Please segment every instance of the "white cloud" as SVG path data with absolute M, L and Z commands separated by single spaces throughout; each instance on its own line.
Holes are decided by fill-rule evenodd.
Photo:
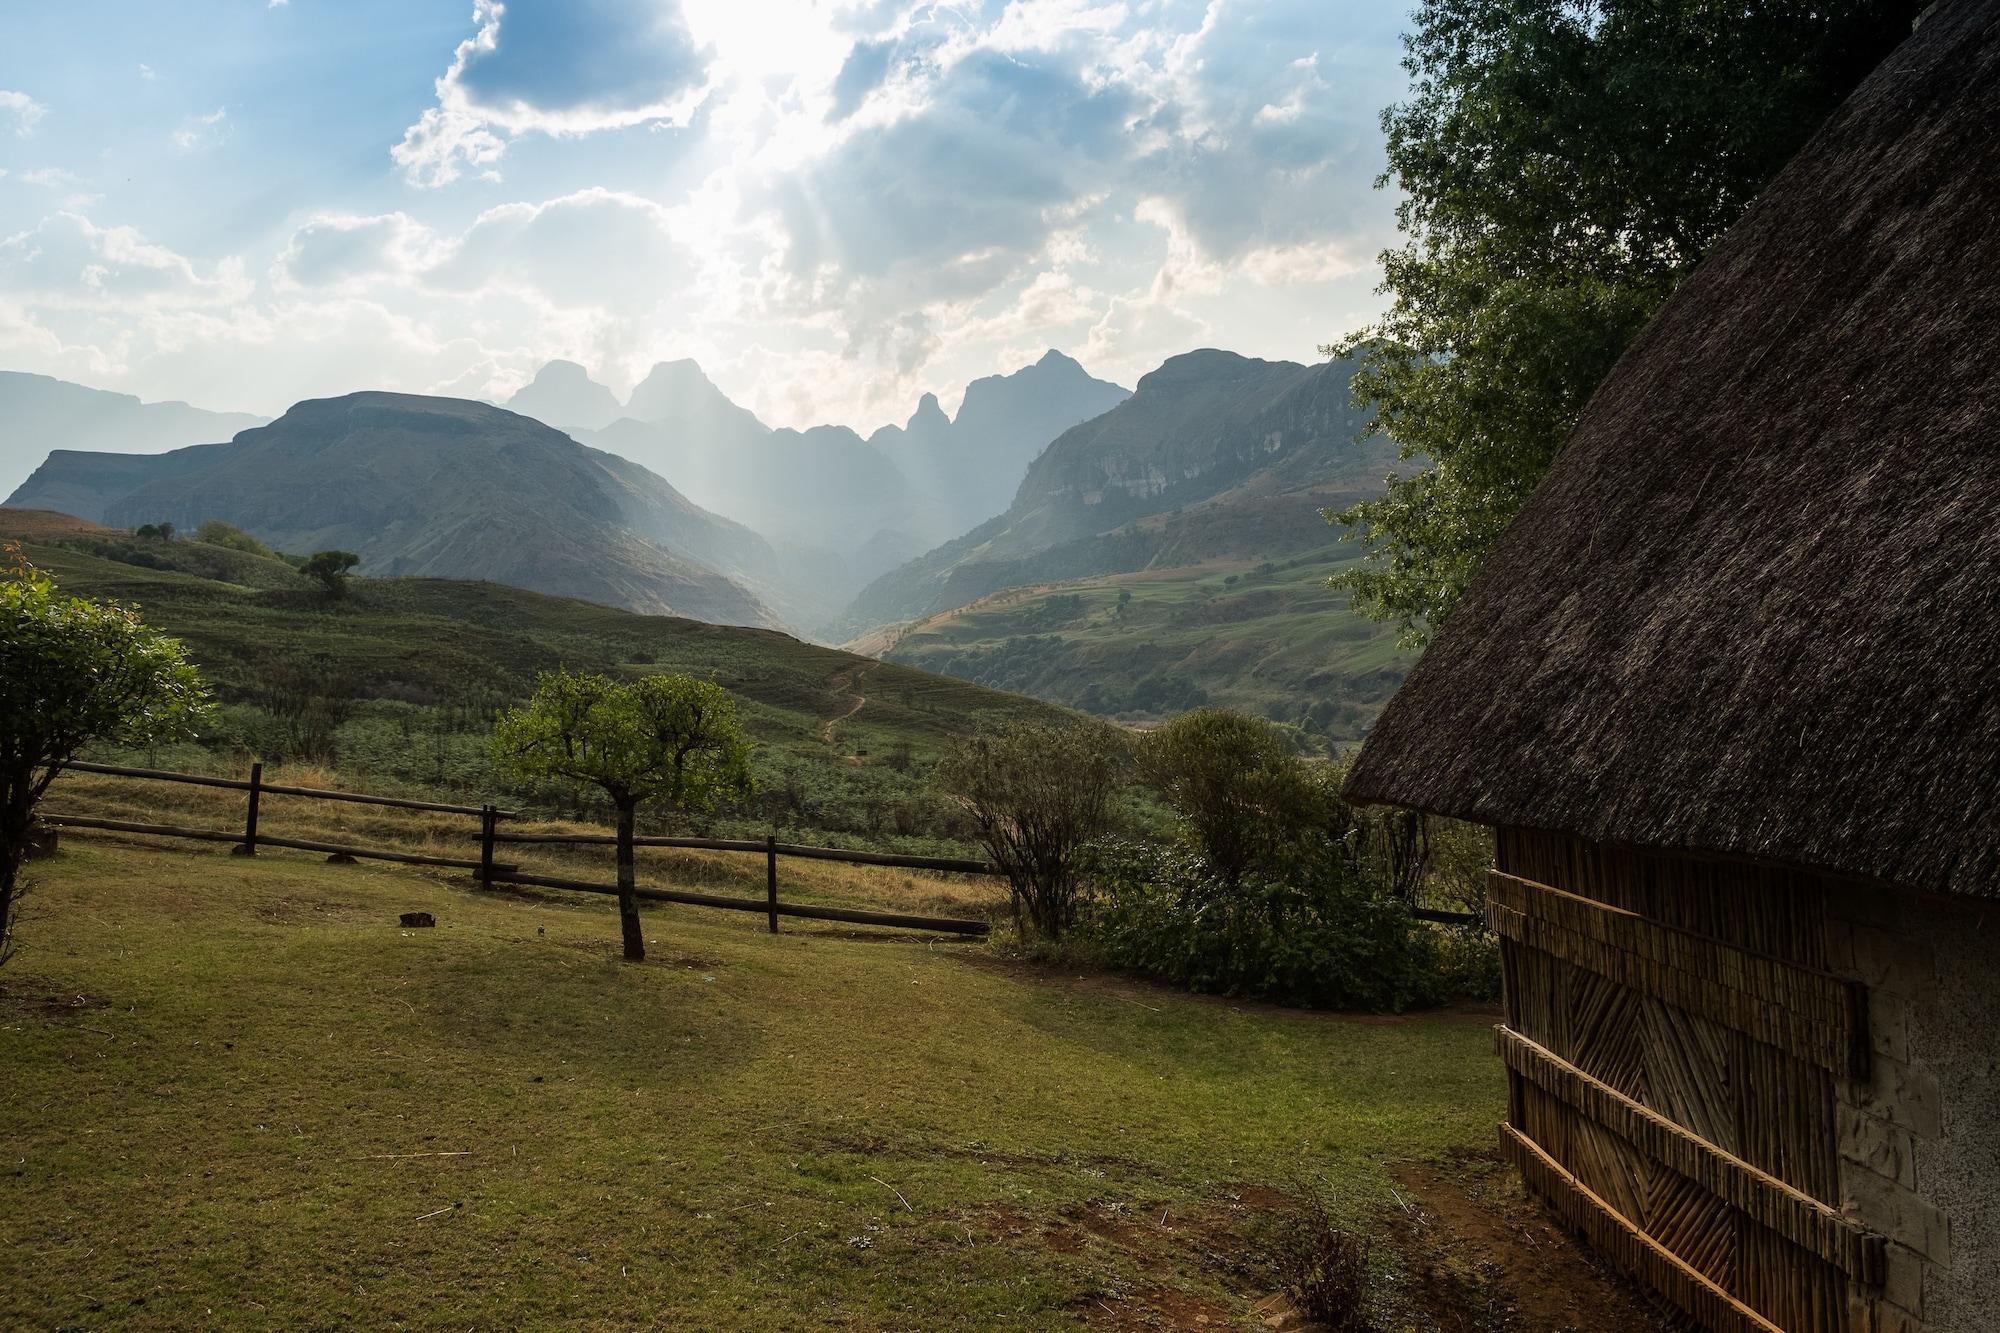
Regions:
M 478 31 L 458 45 L 451 65 L 435 83 L 437 106 L 427 109 L 390 153 L 412 183 L 431 187 L 450 183 L 471 167 L 490 173 L 512 138 L 530 133 L 565 137 L 652 123 L 685 124 L 705 95 L 706 54 L 695 45 L 673 0 L 474 0 L 473 19 Z
M 128 306 L 203 305 L 241 301 L 252 290 L 239 261 L 230 258 L 203 270 L 191 260 L 151 241 L 132 227 L 99 227 L 81 214 L 63 210 L 43 220 L 36 228 L 0 238 L 0 293 L 12 293 L 52 307 L 117 309 Z
M 11 120 L 16 134 L 21 137 L 30 136 L 37 124 L 47 113 L 47 107 L 37 102 L 26 94 L 18 91 L 0 89 L 0 123 Z
M 183 232 L 155 239 L 87 222 L 98 210 L 73 195 L 62 213 L 0 243 L 0 345 L 52 370 L 90 362 L 135 391 L 194 399 L 204 384 L 256 383 L 260 408 L 363 386 L 505 393 L 551 356 L 576 360 L 622 391 L 659 359 L 694 356 L 726 390 L 775 424 L 901 420 L 923 388 L 941 393 L 1059 346 L 1126 383 L 1168 356 L 1207 342 L 1259 355 L 1303 357 L 1366 311 L 1371 256 L 1392 233 L 1391 200 L 1371 189 L 1381 162 L 1378 108 L 1399 95 L 1395 12 L 1305 0 L 996 0 L 949 5 L 887 0 L 477 0 L 454 49 L 436 51 L 435 97 L 384 150 L 412 189 L 392 208 L 326 178 L 282 227 L 233 255 L 205 253 Z M 194 150 L 256 112 L 232 105 L 163 132 Z M 250 170 L 218 155 L 188 162 L 193 173 Z M 449 189 L 508 169 L 510 189 Z M 0 98 L 0 132 L 19 119 Z
M 367 287 L 383 281 L 402 282 L 420 274 L 436 262 L 443 245 L 427 228 L 401 212 L 387 215 L 318 215 L 297 226 L 273 267 L 273 278 L 286 289 Z
M 226 108 L 218 108 L 213 113 L 187 117 L 172 135 L 173 142 L 185 152 L 225 142 L 230 132 Z

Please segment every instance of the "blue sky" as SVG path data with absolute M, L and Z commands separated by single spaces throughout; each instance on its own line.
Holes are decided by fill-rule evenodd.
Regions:
M 1393 239 L 1392 197 L 1372 187 L 1382 159 L 1378 112 L 1403 92 L 1398 40 L 1408 6 L 1347 0 L 1044 0 L 951 4 L 870 0 L 236 0 L 38 5 L 12 0 L 0 55 L 0 364 L 153 397 L 275 413 L 296 399 L 372 387 L 502 398 L 553 356 L 577 360 L 622 393 L 657 360 L 692 355 L 733 396 L 776 425 L 901 420 L 926 389 L 952 403 L 967 379 L 1028 363 L 1051 345 L 1128 384 L 1169 354 L 1205 345 L 1300 360 L 1377 309 L 1375 253 Z

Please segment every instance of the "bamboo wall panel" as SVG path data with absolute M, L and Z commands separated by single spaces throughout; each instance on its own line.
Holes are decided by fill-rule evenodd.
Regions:
M 1608 1128 L 1673 1174 L 1702 1189 L 1719 1204 L 1734 1208 L 1819 1257 L 1868 1282 L 1880 1279 L 1884 1252 L 1883 1241 L 1834 1208 L 1720 1148 L 1695 1131 L 1621 1093 L 1515 1031 L 1504 1026 L 1497 1031 L 1498 1047 L 1508 1068 L 1583 1117 Z M 1649 1221 L 1656 1213 L 1650 1205 L 1644 1211 Z
M 1564 833 L 1504 828 L 1497 831 L 1497 865 L 1502 871 L 1629 910 L 1661 923 L 1732 943 L 1749 950 L 1816 969 L 1826 966 L 1826 879 L 1809 872 L 1603 846 Z
M 1837 977 L 1659 923 L 1633 912 L 1497 871 L 1489 876 L 1488 920 L 1501 936 L 1555 955 L 1631 989 L 1735 1029 L 1832 1070 L 1865 1074 L 1865 1009 L 1857 1002 L 1855 986 Z
M 1711 1328 L 1850 1333 L 1850 1293 L 1882 1281 L 1885 1242 L 1840 1212 L 1836 1080 L 1866 1068 L 1866 992 L 1825 971 L 1824 928 L 1818 896 L 1821 880 L 1592 846 L 1581 840 L 1502 829 L 1498 871 L 1489 880 L 1488 918 L 1501 936 L 1507 1023 L 1497 1037 L 1510 1071 L 1508 1149 L 1532 1185 L 1611 1257 Z
M 1762 1316 L 1651 1237 L 1636 1228 L 1547 1153 L 1514 1127 L 1502 1126 L 1502 1147 L 1530 1185 L 1555 1207 L 1564 1220 L 1587 1236 L 1594 1247 L 1622 1269 L 1642 1279 L 1716 1333 L 1787 1333 L 1786 1329 Z

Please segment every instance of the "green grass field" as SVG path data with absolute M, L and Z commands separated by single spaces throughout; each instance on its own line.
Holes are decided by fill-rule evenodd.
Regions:
M 1442 1162 L 1489 1143 L 1504 1095 L 1483 1012 L 1361 1021 L 1208 1001 L 1102 978 L 1074 979 L 1010 962 L 989 946 L 801 927 L 771 938 L 757 921 L 686 908 L 648 909 L 649 964 L 620 964 L 609 902 L 479 893 L 457 878 L 269 852 L 255 860 L 78 838 L 35 868 L 20 953 L 0 975 L 0 1326 L 283 1326 L 831 1328 L 1256 1327 L 1252 1305 L 1272 1291 L 1270 1204 L 1313 1178 L 1356 1220 L 1409 1202 L 1391 1189 L 1397 1162 Z M 430 910 L 437 930 L 399 930 L 397 913 Z M 1439 1328 L 1415 1314 L 1391 1317 L 1388 1328 Z
M 1359 738 L 1399 683 L 1412 658 L 1395 648 L 1395 628 L 1369 621 L 1350 610 L 1348 593 L 1328 588 L 1328 577 L 1357 563 L 1350 547 L 1336 546 L 1279 562 L 1217 564 L 1120 574 L 1000 593 L 913 625 L 896 636 L 886 655 L 893 661 L 1124 720 L 1150 720 L 1207 702 L 1294 724 L 1307 736 L 1330 748 Z

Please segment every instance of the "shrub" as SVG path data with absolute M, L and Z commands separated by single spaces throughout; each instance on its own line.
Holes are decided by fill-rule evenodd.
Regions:
M 1340 1225 L 1320 1198 L 1314 1194 L 1291 1208 L 1282 1219 L 1285 1233 L 1275 1260 L 1281 1282 L 1299 1313 L 1332 1333 L 1364 1333 L 1372 1326 L 1367 1313 L 1371 1283 L 1371 1253 L 1367 1238 Z
M 1009 880 L 1015 922 L 1051 940 L 1059 939 L 1075 919 L 1080 861 L 1086 847 L 1109 832 L 1115 789 L 1124 763 L 1123 747 L 1110 729 L 1087 724 L 1018 726 L 973 738 L 935 768 L 938 786 L 966 803 L 988 852 Z
M 271 549 L 243 530 L 220 520 L 210 519 L 200 524 L 192 538 L 195 542 L 265 557 L 275 557 Z
M 1204 708 L 1181 715 L 1145 736 L 1137 746 L 1140 773 L 1182 820 L 1187 832 L 1213 873 L 1232 886 L 1253 869 L 1280 872 L 1301 838 L 1330 818 L 1339 802 L 1292 751 L 1282 733 L 1268 722 L 1219 708 Z
M 1100 851 L 1090 871 L 1091 893 L 1077 924 L 1084 947 L 1105 964 L 1138 971 L 1198 992 L 1234 995 L 1308 1007 L 1394 1012 L 1442 1001 L 1449 993 L 1433 930 L 1411 918 L 1408 905 L 1330 855 L 1299 865 L 1283 877 L 1251 872 L 1233 885 L 1211 873 L 1198 854 L 1185 847 L 1161 849 L 1130 844 Z
M 348 572 L 360 562 L 360 557 L 354 553 L 336 550 L 326 550 L 313 553 L 300 567 L 303 574 L 319 582 L 330 597 L 340 598 L 346 593 Z

